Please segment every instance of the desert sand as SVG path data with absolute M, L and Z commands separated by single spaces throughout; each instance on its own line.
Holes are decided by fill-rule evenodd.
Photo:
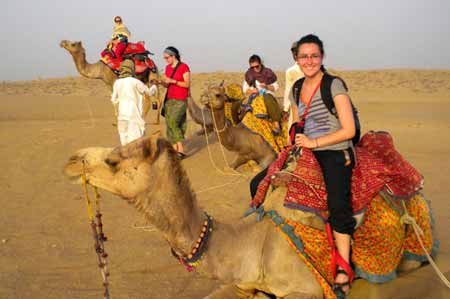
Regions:
M 101 276 L 98 269 L 81 186 L 70 184 L 62 174 L 63 165 L 75 150 L 90 146 L 117 146 L 119 142 L 107 88 L 101 81 L 72 77 L 18 82 L 0 82 L 0 152 L 3 170 L 0 174 L 0 298 L 102 298 Z M 338 71 L 350 87 L 352 99 L 359 110 L 363 132 L 370 130 L 382 130 L 392 133 L 397 148 L 425 177 L 425 195 L 432 201 L 437 235 L 442 244 L 436 261 L 443 272 L 450 278 L 450 177 L 450 70 L 385 70 L 381 71 Z M 135 209 L 117 197 L 101 191 L 104 230 L 108 238 L 105 247 L 109 255 L 111 298 L 175 298 L 184 299 L 203 298 L 220 283 L 188 272 L 171 256 L 167 244 L 157 232 L 150 229 Z M 250 200 L 248 186 L 252 170 L 242 166 L 240 170 L 246 177 L 222 175 L 211 162 L 204 137 L 192 135 L 201 127 L 189 120 L 186 144 L 189 157 L 182 162 L 187 171 L 201 206 L 216 218 L 226 222 L 239 221 Z M 450 298 L 450 293 L 437 278 L 430 266 L 425 266 L 392 282 L 378 286 L 359 281 L 354 286 L 352 298 Z M 242 83 L 243 73 L 194 73 L 192 93 L 197 102 L 204 87 L 221 81 Z M 213 159 L 219 170 L 225 166 L 217 140 L 211 138 Z M 163 121 L 160 126 L 148 125 L 147 133 L 165 129 Z M 228 161 L 234 157 L 234 153 L 226 152 Z M 283 74 L 279 72 L 280 84 L 284 86 Z M 150 122 L 155 116 L 151 114 L 147 117 Z

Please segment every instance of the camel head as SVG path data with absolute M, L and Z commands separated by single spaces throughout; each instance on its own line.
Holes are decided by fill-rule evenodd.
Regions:
M 223 86 L 223 82 L 218 86 L 210 86 L 205 90 L 201 96 L 200 101 L 203 104 L 207 107 L 210 108 L 218 110 L 223 109 L 225 104 L 226 98 L 225 89 Z
M 64 169 L 64 173 L 72 182 L 82 184 L 82 176 L 85 172 L 87 182 L 92 185 L 110 192 L 126 199 L 131 199 L 136 197 L 140 194 L 146 192 L 156 180 L 156 176 L 161 175 L 168 162 L 177 160 L 176 155 L 171 145 L 164 139 L 155 136 L 143 137 L 125 146 L 114 148 L 102 148 L 98 147 L 81 149 L 71 156 Z
M 85 51 L 82 45 L 81 41 L 75 42 L 66 40 L 62 40 L 60 43 L 60 47 L 64 48 L 65 49 L 70 53 L 73 55 L 76 54 L 78 54 Z

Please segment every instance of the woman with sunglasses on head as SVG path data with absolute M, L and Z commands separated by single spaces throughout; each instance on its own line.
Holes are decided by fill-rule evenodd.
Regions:
M 281 126 L 280 124 L 282 115 L 280 107 L 274 95 L 279 88 L 276 74 L 271 69 L 264 66 L 259 55 L 254 54 L 249 59 L 249 68 L 245 74 L 245 79 L 243 85 L 243 91 L 246 96 L 255 96 L 261 93 L 264 97 L 264 100 L 269 118 L 272 120 L 275 127 L 274 134 L 277 135 L 281 133 Z
M 304 147 L 312 150 L 322 170 L 326 187 L 329 216 L 328 220 L 331 227 L 337 253 L 334 254 L 337 266 L 333 289 L 340 299 L 348 293 L 354 276 L 350 263 L 350 251 L 351 237 L 355 228 L 355 221 L 350 200 L 352 170 L 355 162 L 352 140 L 355 134 L 355 125 L 351 102 L 344 82 L 335 76 L 331 83 L 331 94 L 337 114 L 332 114 L 326 106 L 321 94 L 321 83 L 326 71 L 323 65 L 324 53 L 323 43 L 317 36 L 310 34 L 301 38 L 297 43 L 296 59 L 305 77 L 298 95 L 294 95 L 295 87 L 291 93 L 291 106 L 295 121 L 299 121 L 304 133 L 295 135 L 295 146 Z
M 186 114 L 188 97 L 190 96 L 190 70 L 187 64 L 182 62 L 179 51 L 174 46 L 168 46 L 163 53 L 163 57 L 167 63 L 165 70 L 165 80 L 157 82 L 167 88 L 165 100 L 163 105 L 164 115 L 166 119 L 167 137 L 177 152 L 180 159 L 182 159 L 186 156 L 184 150 L 182 142 L 186 131 Z

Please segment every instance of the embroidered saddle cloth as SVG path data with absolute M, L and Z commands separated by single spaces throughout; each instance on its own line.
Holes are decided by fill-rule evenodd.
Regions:
M 370 132 L 365 134 L 355 148 L 357 162 L 353 172 L 351 187 L 352 193 L 351 199 L 354 215 L 363 212 L 370 202 L 380 191 L 394 198 L 409 198 L 415 194 L 423 187 L 423 177 L 417 170 L 396 151 L 391 135 L 386 132 Z M 286 208 L 299 209 L 305 211 L 314 212 L 323 218 L 327 219 L 327 194 L 320 167 L 313 153 L 308 149 L 303 149 L 299 158 L 294 162 L 292 179 L 288 182 L 284 204 Z M 251 205 L 257 207 L 263 203 L 268 190 L 271 185 L 271 176 L 284 170 L 288 164 L 292 162 L 291 155 L 292 147 L 288 147 L 280 153 L 278 158 L 269 168 L 267 175 L 260 184 Z

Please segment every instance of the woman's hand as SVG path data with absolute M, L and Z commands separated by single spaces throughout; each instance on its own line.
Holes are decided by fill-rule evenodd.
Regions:
M 177 81 L 171 78 L 165 78 L 164 82 L 167 84 L 175 84 L 176 82 Z
M 306 135 L 302 134 L 296 134 L 295 137 L 295 145 L 298 147 L 303 147 L 311 149 L 317 147 L 317 140 L 315 139 L 309 139 Z

